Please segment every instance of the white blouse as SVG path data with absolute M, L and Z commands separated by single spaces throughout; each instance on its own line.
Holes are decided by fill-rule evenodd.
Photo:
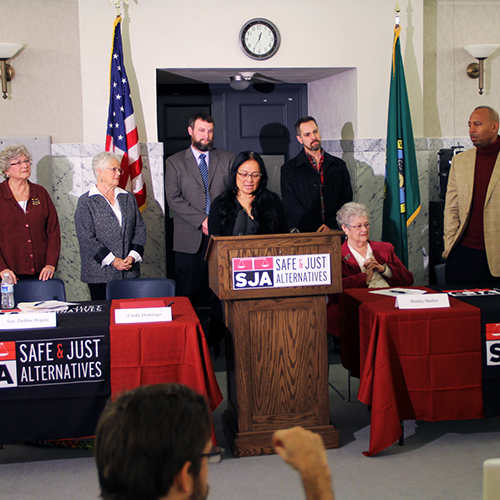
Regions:
M 392 278 L 392 271 L 387 264 L 385 271 L 381 273 L 375 270 L 371 279 L 368 284 L 368 288 L 386 288 L 391 287 L 384 278 Z M 364 263 L 367 259 L 374 258 L 373 251 L 368 241 L 367 243 L 367 250 L 366 257 L 364 257 L 358 252 L 354 249 L 348 244 L 349 248 L 357 262 L 362 272 L 366 273 L 366 268 L 364 267 Z

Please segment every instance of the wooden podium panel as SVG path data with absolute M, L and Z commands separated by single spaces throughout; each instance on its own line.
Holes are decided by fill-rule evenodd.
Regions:
M 328 447 L 339 447 L 338 431 L 329 422 L 328 391 L 328 364 L 326 327 L 326 300 L 324 295 L 279 299 L 244 300 L 226 302 L 225 307 L 229 336 L 226 355 L 228 362 L 228 409 L 224 414 L 224 432 L 236 456 L 258 455 L 272 453 L 271 436 L 276 429 L 292 427 L 298 425 L 320 433 Z
M 339 447 L 339 432 L 329 421 L 327 328 L 326 321 L 326 293 L 341 292 L 340 255 L 340 231 L 327 233 L 212 238 L 207 254 L 210 276 L 210 286 L 224 302 L 227 332 L 226 343 L 228 407 L 223 416 L 224 433 L 236 457 L 275 453 L 270 441 L 275 430 L 299 425 L 322 435 L 326 448 Z M 271 256 L 320 254 L 329 252 L 331 267 L 331 284 L 318 286 L 297 286 L 277 288 L 233 290 L 231 272 L 233 258 Z

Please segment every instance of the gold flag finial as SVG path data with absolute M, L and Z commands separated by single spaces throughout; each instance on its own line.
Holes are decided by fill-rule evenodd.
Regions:
M 396 26 L 399 26 L 400 24 L 400 9 L 398 0 L 396 1 L 395 14 L 395 22 Z

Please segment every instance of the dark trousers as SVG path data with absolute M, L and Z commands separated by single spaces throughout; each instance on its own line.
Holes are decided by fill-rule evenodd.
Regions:
M 202 242 L 198 251 L 194 254 L 189 254 L 181 252 L 175 252 L 175 265 L 177 277 L 176 284 L 176 296 L 187 296 L 195 309 L 200 303 L 209 302 L 211 311 L 210 320 L 210 326 L 207 340 L 208 344 L 214 347 L 215 358 L 220 351 L 220 341 L 225 337 L 225 328 L 223 320 L 221 302 L 209 287 L 208 280 L 208 263 L 204 260 L 209 240 L 208 235 L 203 235 Z M 202 301 L 201 294 L 208 293 L 208 301 Z
M 496 286 L 500 284 L 500 277 L 494 277 L 490 272 L 487 259 L 486 250 L 481 250 L 468 247 L 463 245 L 459 245 L 452 250 L 446 260 L 445 273 L 445 280 L 447 285 L 491 284 Z
M 190 254 L 182 252 L 175 252 L 175 267 L 177 276 L 176 285 L 176 296 L 187 296 L 195 309 L 198 302 L 200 291 L 204 288 L 208 287 L 208 264 L 204 259 L 209 241 L 209 237 L 203 234 L 202 241 L 199 250 L 194 254 Z

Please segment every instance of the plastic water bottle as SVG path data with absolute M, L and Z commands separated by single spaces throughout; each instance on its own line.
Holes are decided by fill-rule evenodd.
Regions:
M 1 309 L 13 309 L 15 304 L 14 299 L 14 284 L 12 279 L 9 273 L 5 273 L 2 277 L 1 286 Z

